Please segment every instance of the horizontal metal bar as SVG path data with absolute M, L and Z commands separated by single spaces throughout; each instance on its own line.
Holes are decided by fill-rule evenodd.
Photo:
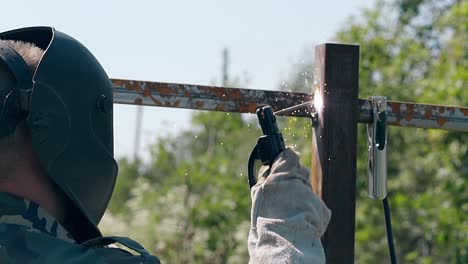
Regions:
M 214 86 L 196 85 L 172 83 L 150 82 L 130 80 L 111 79 L 115 87 L 114 94 L 114 103 L 124 104 L 170 107 L 203 110 L 245 113 L 254 113 L 259 106 L 266 105 L 271 105 L 274 111 L 286 108 L 293 105 L 306 102 L 311 100 L 311 96 L 305 93 L 296 93 L 277 91 L 258 90 L 254 89 L 228 88 Z
M 216 111 L 244 113 L 254 113 L 259 106 L 270 105 L 274 111 L 282 110 L 280 116 L 310 117 L 307 101 L 313 101 L 313 95 L 303 93 L 222 87 L 201 85 L 140 81 L 134 80 L 112 79 L 114 86 L 114 103 L 124 104 L 154 106 Z M 444 106 L 393 101 L 388 101 L 388 114 L 387 121 L 389 125 L 408 127 L 430 128 L 468 132 L 468 107 Z M 359 114 L 358 121 L 362 123 L 372 123 L 370 112 L 370 101 L 365 99 L 359 99 L 357 105 Z M 302 103 L 304 107 L 294 107 Z
M 448 130 L 468 132 L 468 107 L 449 106 L 413 103 L 409 102 L 389 101 L 387 103 L 387 124 L 389 125 L 407 127 L 427 128 Z M 371 122 L 371 118 L 370 111 L 371 107 L 370 100 L 365 100 L 359 99 L 359 117 L 358 122 L 367 123 Z

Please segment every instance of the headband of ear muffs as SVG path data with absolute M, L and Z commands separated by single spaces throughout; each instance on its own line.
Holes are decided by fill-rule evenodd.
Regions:
M 33 86 L 32 75 L 27 64 L 17 52 L 7 44 L 0 40 L 0 61 L 2 72 L 0 74 L 0 78 L 6 73 L 14 79 L 14 84 L 9 87 L 0 87 L 0 139 L 12 133 L 20 121 L 25 120 L 29 106 L 29 100 L 31 91 Z

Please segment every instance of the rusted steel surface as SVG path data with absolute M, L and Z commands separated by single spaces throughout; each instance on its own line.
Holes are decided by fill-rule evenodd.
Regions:
M 302 93 L 234 88 L 228 88 L 213 86 L 183 84 L 113 79 L 114 89 L 114 102 L 124 104 L 171 107 L 191 109 L 246 113 L 254 113 L 257 107 L 267 104 L 272 106 L 275 111 L 281 111 L 280 116 L 310 117 L 309 106 L 306 102 L 313 101 L 313 95 Z M 388 101 L 388 124 L 398 126 L 428 128 L 461 131 L 468 132 L 468 107 L 443 106 L 392 101 Z M 359 110 L 358 123 L 371 123 L 370 106 L 370 101 L 365 99 L 359 99 L 357 106 Z M 303 107 L 295 107 L 301 103 Z
M 246 113 L 254 113 L 258 107 L 267 104 L 271 106 L 275 111 L 306 102 L 311 100 L 311 96 L 305 93 L 297 93 L 235 88 L 226 88 L 214 86 L 196 85 L 172 83 L 152 82 L 130 80 L 112 79 L 115 88 L 114 93 L 114 103 L 154 106 L 182 108 L 190 109 Z
M 443 106 L 441 105 L 419 104 L 406 102 L 388 101 L 387 112 L 388 113 L 387 120 L 388 125 L 408 127 L 429 128 L 467 132 L 468 132 L 468 107 Z M 359 114 L 359 122 L 367 123 L 371 122 L 370 109 L 370 101 L 360 99 L 358 103 L 360 111 Z

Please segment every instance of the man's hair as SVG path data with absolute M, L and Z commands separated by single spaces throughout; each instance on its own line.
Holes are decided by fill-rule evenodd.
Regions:
M 0 40 L 9 46 L 17 52 L 23 59 L 26 63 L 30 69 L 30 70 L 33 75 L 41 59 L 44 52 L 44 50 L 36 46 L 35 44 L 27 42 L 11 40 Z

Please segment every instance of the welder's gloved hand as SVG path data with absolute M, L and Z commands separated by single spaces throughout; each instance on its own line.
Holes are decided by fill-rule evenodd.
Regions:
M 251 190 L 252 200 L 251 225 L 248 241 L 248 247 L 251 263 L 325 263 L 325 257 L 320 238 L 325 231 L 331 216 L 331 212 L 322 201 L 313 192 L 309 178 L 309 171 L 300 165 L 298 156 L 292 149 L 287 148 L 278 156 L 270 170 L 266 165 L 260 169 L 260 176 L 257 183 Z

